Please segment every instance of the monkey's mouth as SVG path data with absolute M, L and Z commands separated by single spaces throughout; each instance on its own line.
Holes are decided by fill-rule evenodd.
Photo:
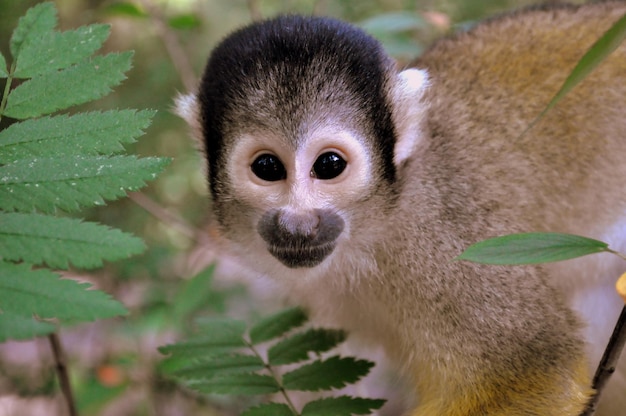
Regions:
M 271 210 L 265 213 L 259 221 L 257 228 L 259 234 L 264 241 L 269 252 L 284 265 L 290 268 L 310 268 L 319 265 L 335 248 L 337 239 L 344 229 L 344 221 L 339 215 L 331 211 L 318 209 L 302 214 L 287 213 L 280 210 Z
M 290 246 L 284 246 L 268 245 L 268 251 L 277 259 L 286 266 L 290 268 L 310 268 L 318 265 L 335 249 L 335 241 L 317 245 L 303 245 L 298 247 Z

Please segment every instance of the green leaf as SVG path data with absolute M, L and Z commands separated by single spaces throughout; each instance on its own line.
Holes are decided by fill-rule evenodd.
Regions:
M 132 52 L 114 53 L 103 56 L 96 56 L 92 60 L 80 63 L 62 71 L 46 73 L 35 77 L 23 83 L 13 90 L 9 96 L 5 112 L 6 116 L 19 119 L 37 117 L 103 97 L 111 91 L 111 87 L 118 85 L 125 77 L 124 73 L 130 69 Z
M 575 235 L 555 233 L 521 233 L 492 238 L 474 244 L 466 249 L 456 260 L 466 260 L 479 263 L 501 265 L 535 264 L 560 261 L 591 254 L 608 251 L 608 245 L 603 242 Z
M 187 30 L 196 28 L 201 26 L 202 21 L 194 14 L 185 14 L 181 15 L 175 16 L 169 19 L 168 24 L 171 27 L 175 29 L 183 29 Z
M 7 78 L 9 74 L 8 74 L 6 61 L 1 52 L 0 55 L 0 78 Z
M 29 264 L 16 264 L 0 261 L 0 309 L 3 313 L 7 312 L 27 317 L 34 315 L 44 319 L 57 318 L 64 321 L 79 322 L 113 317 L 127 314 L 126 309 L 118 302 L 105 293 L 97 290 L 87 290 L 91 285 L 66 279 L 60 279 L 59 276 L 45 269 L 32 270 Z
M 305 313 L 299 308 L 295 307 L 284 310 L 263 319 L 252 327 L 250 331 L 250 339 L 253 344 L 258 344 L 278 337 L 292 329 L 301 326 L 307 319 Z
M 318 353 L 326 352 L 345 340 L 346 336 L 344 332 L 337 330 L 315 329 L 310 329 L 302 333 L 295 334 L 287 338 L 272 346 L 268 352 L 268 358 L 271 365 L 281 365 L 294 363 L 308 359 L 309 352 Z
M 567 78 L 562 86 L 539 116 L 531 123 L 531 127 L 535 124 L 569 92 L 586 77 L 609 55 L 618 47 L 626 37 L 626 15 L 624 15 L 599 39 L 592 46 L 580 60 Z
M 280 387 L 274 378 L 270 376 L 252 373 L 248 374 L 233 374 L 220 376 L 204 380 L 196 380 L 188 382 L 187 386 L 196 391 L 206 394 L 250 395 L 262 395 L 275 393 L 279 391 Z
M 145 248 L 143 241 L 136 237 L 99 224 L 86 222 L 70 218 L 60 218 L 38 214 L 0 213 L 0 254 L 4 260 L 23 261 L 39 265 L 45 263 L 51 268 L 60 269 L 67 269 L 70 263 L 80 268 L 93 268 L 102 266 L 103 260 L 114 261 L 141 253 Z
M 367 374 L 374 364 L 368 361 L 360 360 L 350 357 L 342 358 L 338 356 L 334 356 L 326 360 L 319 360 L 296 369 L 283 375 L 283 387 L 288 390 L 314 391 L 327 390 L 334 388 L 341 388 L 347 385 L 355 382 Z
M 202 322 L 199 335 L 180 343 L 159 347 L 159 351 L 164 354 L 178 354 L 186 356 L 209 356 L 214 355 L 239 348 L 247 347 L 243 337 L 246 329 L 245 322 L 224 318 L 213 318 L 213 319 Z
M 15 60 L 19 60 L 20 55 L 22 48 L 32 42 L 37 42 L 41 39 L 49 36 L 57 24 L 56 9 L 52 2 L 46 2 L 37 5 L 29 9 L 24 16 L 20 18 L 17 26 L 11 37 L 10 44 L 10 51 Z
M 201 359 L 189 366 L 178 369 L 172 373 L 175 377 L 186 379 L 205 379 L 226 374 L 249 373 L 257 371 L 265 368 L 263 361 L 258 357 L 253 355 L 237 354 L 230 354 L 228 355 L 220 355 L 212 357 L 209 359 Z
M 298 416 L 293 413 L 287 405 L 282 403 L 266 403 L 255 407 L 250 408 L 241 413 L 241 416 Z
M 360 398 L 355 398 L 347 396 L 338 396 L 340 397 L 323 398 L 306 404 L 303 409 L 301 415 L 304 416 L 341 416 L 364 415 L 369 415 L 374 410 L 380 409 L 384 404 L 386 400 L 380 400 Z
M 212 264 L 185 283 L 176 295 L 172 303 L 173 307 L 172 315 L 175 321 L 183 321 L 206 304 L 213 290 L 211 285 L 216 264 Z
M 0 132 L 0 162 L 8 163 L 18 159 L 37 157 L 88 155 L 109 154 L 124 151 L 123 143 L 133 143 L 135 138 L 140 136 L 149 125 L 154 112 L 150 111 L 121 110 L 116 111 L 81 113 L 70 117 L 65 115 L 27 120 L 19 123 L 15 123 Z
M 134 191 L 144 186 L 146 181 L 152 179 L 170 162 L 166 159 L 148 158 L 138 159 L 134 156 L 116 156 L 108 158 L 101 156 L 71 156 L 63 157 L 59 156 L 54 158 L 40 158 L 29 160 L 18 160 L 0 167 L 0 208 L 6 210 L 31 211 L 35 208 L 47 213 L 52 213 L 58 208 L 68 211 L 77 210 L 80 206 L 103 205 L 103 199 L 112 200 L 124 195 L 126 191 Z
M 56 331 L 57 327 L 53 324 L 48 322 L 39 321 L 30 316 L 26 316 L 2 309 L 2 305 L 0 305 L 0 310 L 3 310 L 0 314 L 0 342 L 4 342 L 10 339 L 15 340 L 24 340 L 39 336 L 46 335 Z M 0 280 L 0 286 L 3 284 Z
M 110 29 L 108 25 L 99 24 L 79 28 L 75 30 L 63 32 L 53 32 L 35 41 L 24 44 L 21 50 L 14 74 L 15 78 L 30 78 L 34 76 L 66 68 L 88 58 L 100 48 L 109 35 Z
M 104 10 L 105 14 L 112 15 L 130 17 L 147 17 L 148 15 L 136 5 L 132 3 L 126 2 L 119 2 L 107 6 Z

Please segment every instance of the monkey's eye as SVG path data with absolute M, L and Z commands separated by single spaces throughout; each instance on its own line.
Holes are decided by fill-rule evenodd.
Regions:
M 286 179 L 286 171 L 281 161 L 275 156 L 271 154 L 261 154 L 252 162 L 251 167 L 252 172 L 259 178 L 266 181 L 277 181 Z
M 312 169 L 311 174 L 314 177 L 323 180 L 327 180 L 332 179 L 340 175 L 344 170 L 347 164 L 347 162 L 340 156 L 336 153 L 332 152 L 326 152 L 319 156 L 315 162 Z

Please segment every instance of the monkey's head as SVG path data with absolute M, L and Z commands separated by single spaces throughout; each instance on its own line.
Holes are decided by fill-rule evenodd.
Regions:
M 267 270 L 279 268 L 315 268 L 342 252 L 351 253 L 362 241 L 357 234 L 375 233 L 376 227 L 368 225 L 392 206 L 398 189 L 399 171 L 419 141 L 421 114 L 419 101 L 426 83 L 425 73 L 414 69 L 398 72 L 392 59 L 387 56 L 378 42 L 360 30 L 340 21 L 326 18 L 286 16 L 246 26 L 226 38 L 213 52 L 208 62 L 197 94 L 179 98 L 178 110 L 197 131 L 206 155 L 208 177 L 215 216 L 223 235 L 257 266 Z

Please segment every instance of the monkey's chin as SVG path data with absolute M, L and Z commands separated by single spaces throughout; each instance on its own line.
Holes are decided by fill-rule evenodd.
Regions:
M 268 247 L 268 251 L 283 264 L 290 268 L 311 268 L 320 264 L 331 254 L 335 247 L 334 243 L 321 244 L 321 245 L 296 248 L 292 247 L 281 247 L 272 245 Z

